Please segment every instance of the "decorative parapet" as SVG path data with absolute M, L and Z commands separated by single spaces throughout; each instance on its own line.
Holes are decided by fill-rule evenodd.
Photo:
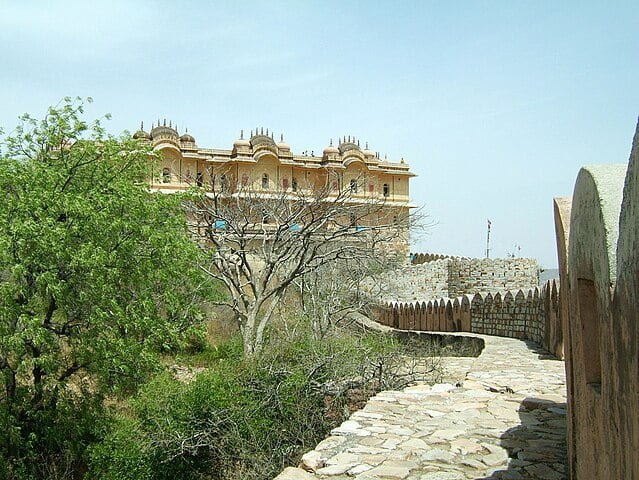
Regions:
M 462 295 L 454 298 L 443 298 L 426 301 L 404 302 L 387 302 L 378 308 L 377 321 L 382 324 L 400 330 L 406 330 L 448 332 L 469 332 L 535 341 L 550 351 L 558 342 L 554 335 L 562 330 L 550 326 L 560 323 L 558 295 L 558 286 L 556 280 L 551 280 L 542 287 L 536 287 L 532 289 L 492 293 L 488 292 Z M 556 355 L 561 356 L 561 352 L 553 351 Z

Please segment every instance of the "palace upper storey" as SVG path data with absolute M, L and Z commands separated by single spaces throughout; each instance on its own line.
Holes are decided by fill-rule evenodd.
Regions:
M 414 176 L 405 161 L 393 162 L 380 158 L 379 154 L 369 149 L 367 143 L 363 149 L 355 138 L 343 137 L 334 146 L 332 140 L 319 156 L 308 152 L 294 154 L 281 136 L 277 143 L 268 129 L 256 129 L 245 137 L 243 130 L 230 149 L 202 148 L 197 145 L 194 137 L 187 132 L 182 135 L 170 124 L 153 125 L 149 133 L 142 128 L 133 135 L 136 139 L 151 143 L 153 149 L 161 154 L 158 167 L 152 178 L 152 188 L 163 191 L 179 191 L 194 185 L 222 188 L 226 185 L 243 185 L 259 191 L 282 191 L 331 187 L 335 189 L 349 188 L 355 197 L 383 199 L 390 206 L 409 207 L 409 179 Z

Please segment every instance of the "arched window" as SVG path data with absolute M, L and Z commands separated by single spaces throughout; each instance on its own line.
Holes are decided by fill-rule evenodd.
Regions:
M 202 187 L 203 183 L 203 173 L 201 172 L 197 172 L 196 177 L 196 183 L 198 187 Z
M 292 181 L 292 189 L 295 193 L 298 189 L 298 183 L 296 178 L 293 178 Z
M 249 182 L 249 178 L 247 174 L 243 174 L 242 176 L 241 183 L 243 187 L 245 187 L 247 186 Z
M 269 187 L 269 175 L 266 173 L 264 173 L 262 177 L 262 189 L 268 189 Z
M 355 179 L 351 179 L 350 182 L 350 189 L 352 193 L 357 193 L 358 189 L 358 185 L 356 180 Z
M 164 168 L 162 172 L 162 179 L 163 183 L 170 183 L 171 179 L 170 172 L 169 168 Z
M 389 184 L 385 183 L 384 185 L 383 183 L 383 196 L 388 198 L 390 189 L 389 188 Z
M 229 182 L 226 174 L 222 174 L 220 178 L 221 189 L 223 192 L 228 190 Z
M 282 187 L 284 190 L 288 190 L 289 186 L 289 182 L 288 178 L 283 178 L 282 181 Z

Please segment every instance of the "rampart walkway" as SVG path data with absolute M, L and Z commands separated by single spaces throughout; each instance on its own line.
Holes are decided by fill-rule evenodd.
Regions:
M 478 358 L 449 358 L 445 363 L 449 383 L 409 387 L 403 391 L 385 391 L 371 398 L 363 409 L 355 413 L 312 451 L 303 456 L 304 468 L 310 472 L 297 468 L 287 468 L 276 480 L 305 479 L 407 479 L 411 480 L 524 479 L 556 480 L 566 478 L 565 404 L 566 398 L 564 364 L 542 351 L 533 343 L 508 338 L 481 336 L 485 342 L 485 348 Z

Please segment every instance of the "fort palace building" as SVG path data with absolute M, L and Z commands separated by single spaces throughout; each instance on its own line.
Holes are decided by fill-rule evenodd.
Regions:
M 132 136 L 136 139 L 151 143 L 153 149 L 161 154 L 158 167 L 151 181 L 152 190 L 167 192 L 179 191 L 195 185 L 218 189 L 243 187 L 265 194 L 276 192 L 300 192 L 329 187 L 334 190 L 349 189 L 354 200 L 383 202 L 383 210 L 386 218 L 407 219 L 409 209 L 413 207 L 409 202 L 409 179 L 415 175 L 404 161 L 392 162 L 380 158 L 379 154 L 368 148 L 368 143 L 362 148 L 359 141 L 350 137 L 341 138 L 334 146 L 332 140 L 320 155 L 307 152 L 295 154 L 281 136 L 277 142 L 271 131 L 257 128 L 245 137 L 243 130 L 230 149 L 198 147 L 194 137 L 187 132 L 180 135 L 171 123 L 167 125 L 166 120 L 161 124 L 153 125 L 149 133 L 142 127 Z

